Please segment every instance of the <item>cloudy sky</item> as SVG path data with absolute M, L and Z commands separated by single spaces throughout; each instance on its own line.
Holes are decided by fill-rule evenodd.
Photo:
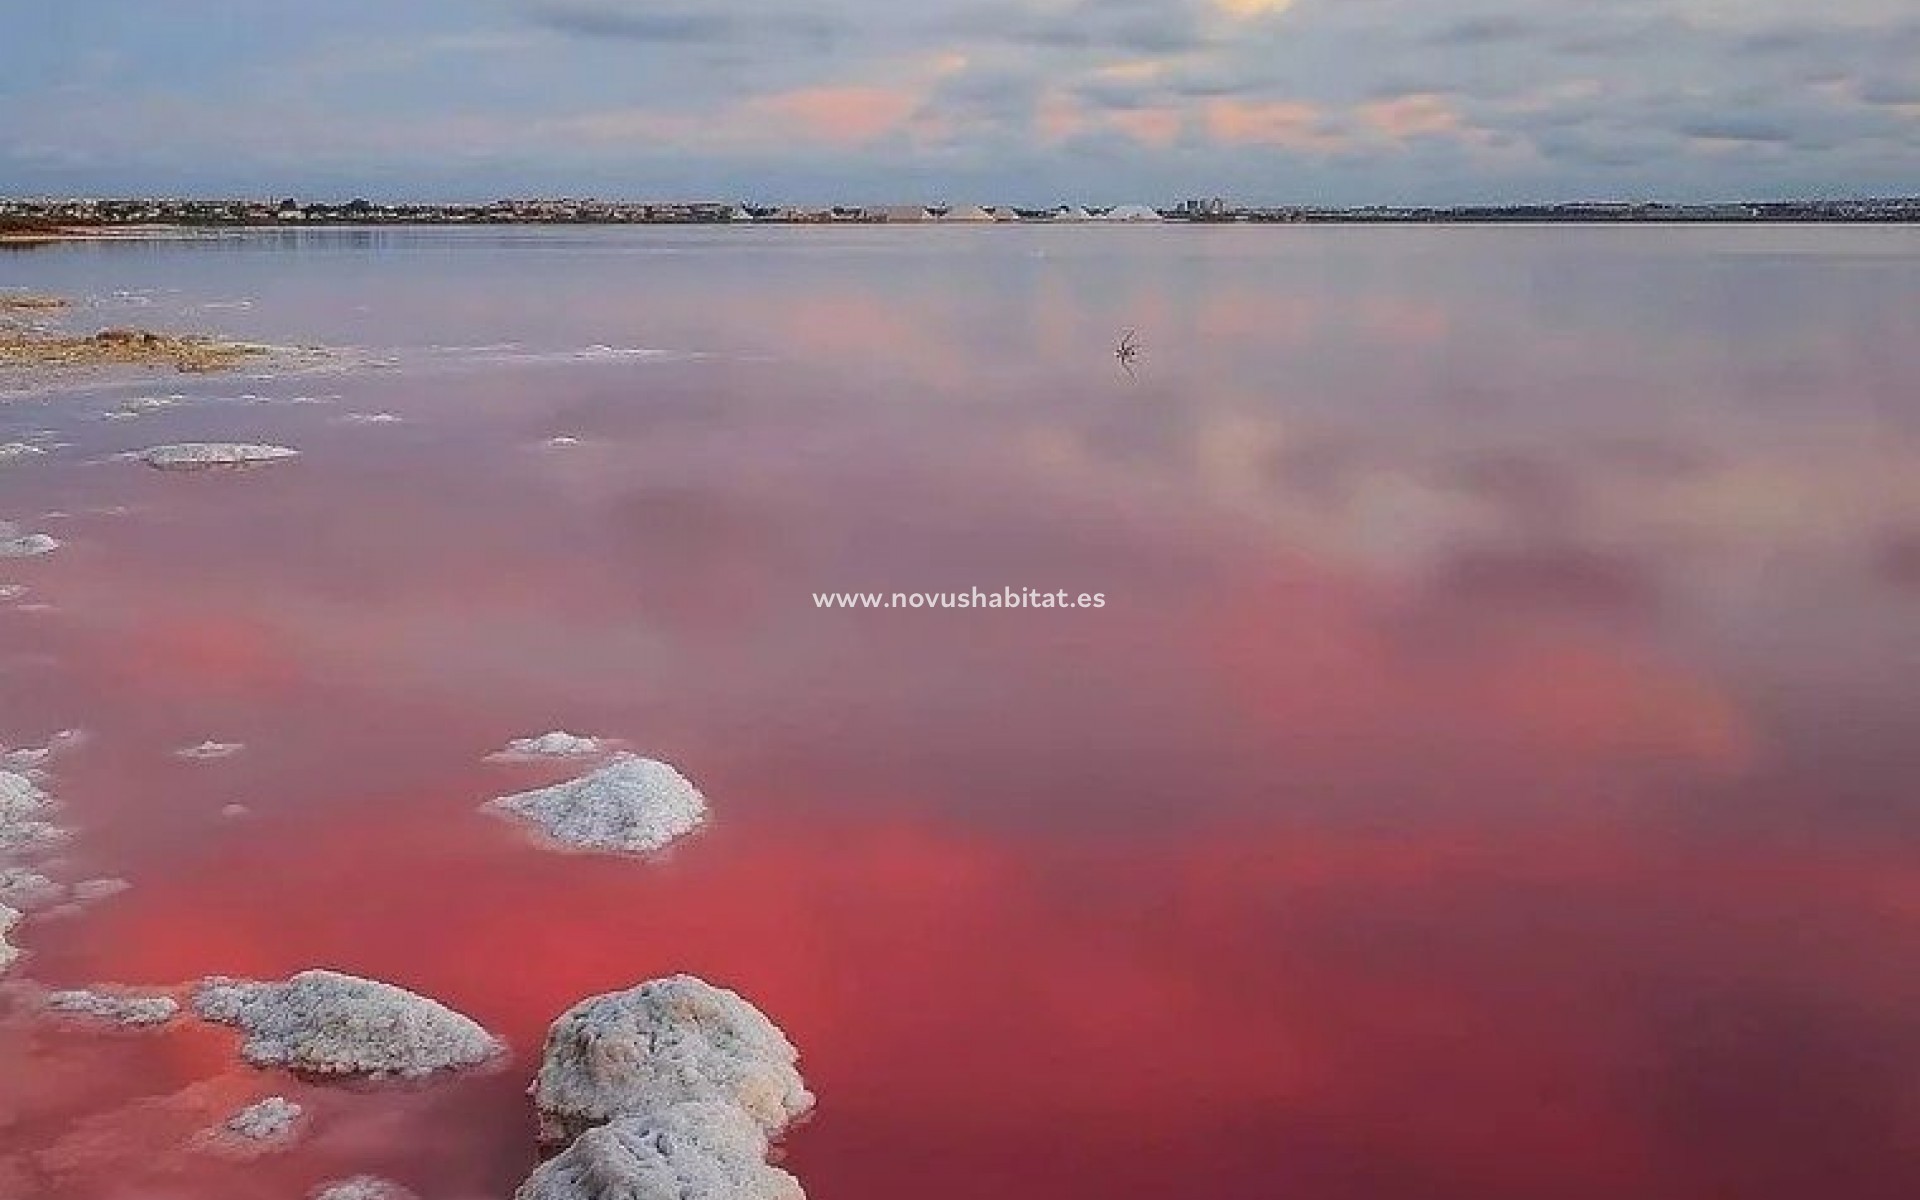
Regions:
M 0 49 L 0 191 L 11 193 L 155 192 L 471 198 L 527 193 L 818 202 L 912 200 L 1156 202 L 1209 193 L 1265 202 L 1338 203 L 1649 197 L 1681 199 L 1920 192 L 1920 4 L 1913 0 L 330 0 L 63 0 L 10 5 Z

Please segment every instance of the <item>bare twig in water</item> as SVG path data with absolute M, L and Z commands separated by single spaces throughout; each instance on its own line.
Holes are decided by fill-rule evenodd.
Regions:
M 1137 337 L 1137 331 L 1128 328 L 1123 333 L 1114 355 L 1131 377 L 1134 373 L 1134 364 L 1141 350 Z

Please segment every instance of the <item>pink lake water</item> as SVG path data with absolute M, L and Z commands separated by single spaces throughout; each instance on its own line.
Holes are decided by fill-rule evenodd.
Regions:
M 70 838 L 53 873 L 132 884 L 73 915 L 30 917 L 0 1010 L 0 1195 L 65 1200 L 266 1200 L 369 1171 L 437 1200 L 507 1197 L 535 1162 L 527 1086 L 546 1024 L 579 998 L 682 970 L 741 991 L 790 1033 L 820 1110 L 785 1140 L 785 1162 L 817 1200 L 1076 1200 L 1150 1194 L 1232 1200 L 1904 1199 L 1920 1193 L 1920 239 L 1911 229 L 384 230 L 70 247 L 0 256 L 0 284 L 75 296 L 74 327 L 137 324 L 335 348 L 329 371 L 0 384 L 0 438 L 47 449 L 0 463 L 0 517 L 66 544 L 0 573 L 31 591 L 0 606 L 0 743 L 87 732 L 48 764 Z M 20 986 L 179 985 L 212 973 L 269 978 L 324 966 L 399 983 L 472 1014 L 512 1047 L 499 1070 L 411 1087 L 321 1085 L 245 1068 L 231 1032 L 186 1021 L 142 1036 L 79 1030 L 35 1018 Z M 554 854 L 476 807 L 573 769 L 482 761 L 509 739 L 558 729 L 617 737 L 686 771 L 711 799 L 713 826 L 656 862 Z M 182 1149 L 195 1132 L 269 1093 L 309 1106 L 308 1135 L 288 1152 L 238 1164 Z M 955 592 L 978 588 L 1104 593 L 1100 610 L 824 610 L 814 592 Z M 283 442 L 303 457 L 254 471 L 166 475 L 113 455 L 199 439 Z M 207 738 L 246 746 L 219 762 L 173 757 Z M 129 399 L 178 395 L 172 407 L 105 420 Z M 1112 356 L 1123 328 L 1144 345 L 1131 376 Z

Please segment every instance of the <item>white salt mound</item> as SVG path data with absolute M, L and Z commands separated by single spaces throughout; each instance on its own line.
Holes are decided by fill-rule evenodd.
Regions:
M 515 1193 L 515 1200 L 805 1200 L 804 1192 L 795 1177 L 767 1163 L 768 1142 L 765 1134 L 748 1116 L 726 1104 L 689 1104 L 642 1117 L 626 1118 L 585 1133 L 564 1152 L 540 1166 Z
M 65 887 L 42 874 L 24 867 L 0 867 L 0 904 L 10 905 L 25 912 L 60 903 L 69 893 Z
M 669 764 L 623 753 L 591 773 L 557 785 L 498 798 L 484 806 L 488 810 L 511 815 L 537 827 L 551 842 L 574 849 L 639 855 L 655 852 L 705 823 L 706 801 L 697 788 Z
M 266 1141 L 284 1138 L 291 1132 L 303 1113 L 302 1107 L 282 1097 L 273 1095 L 236 1113 L 225 1122 L 226 1129 L 245 1138 L 256 1141 Z
M 393 1182 L 373 1176 L 357 1176 L 323 1185 L 310 1193 L 309 1200 L 417 1200 L 415 1194 Z
M 439 1071 L 479 1065 L 502 1053 L 504 1046 L 474 1021 L 432 1000 L 392 985 L 325 970 L 310 970 L 282 982 L 247 982 L 216 977 L 201 982 L 194 997 L 194 1009 L 202 1019 L 240 1027 L 247 1035 L 241 1055 L 255 1066 L 285 1068 L 309 1074 L 420 1077 Z
M 26 774 L 0 769 L 0 850 L 9 850 L 38 845 L 56 840 L 61 836 L 61 831 L 43 818 L 53 801 Z
M 239 443 L 180 443 L 149 448 L 139 453 L 138 457 L 149 466 L 165 470 L 183 470 L 264 463 L 298 457 L 299 451 L 290 448 L 271 445 Z
M 601 753 L 606 746 L 602 740 L 594 737 L 574 735 L 563 731 L 554 731 L 539 736 L 513 740 L 503 749 L 489 756 L 490 760 L 505 761 L 550 758 L 585 757 Z
M 722 1104 L 741 1111 L 767 1136 L 774 1136 L 814 1105 L 797 1068 L 798 1052 L 774 1023 L 738 994 L 682 974 L 582 1001 L 556 1020 L 546 1037 L 542 1065 L 532 1088 L 542 1146 L 564 1145 L 589 1129 L 618 1118 L 656 1114 L 682 1104 Z
M 13 527 L 0 523 L 0 559 L 23 559 L 41 556 L 58 550 L 62 544 L 55 538 L 44 533 L 17 535 L 12 531 Z
M 225 743 L 209 740 L 197 745 L 179 749 L 174 752 L 175 757 L 186 760 L 207 761 L 230 757 L 244 750 L 244 743 Z
M 22 918 L 22 913 L 4 904 L 0 904 L 0 974 L 4 974 L 20 956 L 21 951 L 7 942 L 7 936 Z
M 55 991 L 47 998 L 46 1006 L 49 1011 L 72 1017 L 95 1020 L 129 1028 L 143 1028 L 161 1025 L 170 1021 L 179 1013 L 180 1005 L 173 998 L 165 996 L 131 996 L 96 990 Z

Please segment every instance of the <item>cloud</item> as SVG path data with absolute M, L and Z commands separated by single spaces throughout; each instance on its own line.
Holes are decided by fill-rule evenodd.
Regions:
M 846 26 L 820 11 L 797 8 L 757 15 L 747 11 L 729 11 L 722 5 L 693 3 L 686 0 L 646 0 L 640 3 L 620 3 L 609 0 L 539 0 L 530 6 L 530 17 L 538 24 L 563 33 L 594 38 L 610 38 L 659 43 L 719 43 L 777 38 L 828 40 L 845 31 Z
M 1920 22 L 1897 0 L 1836 0 L 1811 14 L 1802 0 L 1635 0 L 1607 6 L 1486 0 L 940 0 L 903 6 L 866 0 L 436 0 L 374 10 L 350 38 L 305 9 L 282 14 L 273 37 L 248 29 L 189 43 L 160 27 L 104 20 L 122 0 L 74 0 L 63 8 L 93 22 L 27 12 L 0 53 L 0 166 L 17 190 L 202 190 L 236 178 L 279 191 L 325 180 L 439 179 L 466 172 L 481 191 L 577 191 L 590 181 L 649 191 L 667 175 L 796 200 L 837 200 L 887 183 L 1039 202 L 1038 180 L 1069 181 L 1079 200 L 1203 189 L 1260 201 L 1437 202 L 1625 194 L 1704 198 L 1820 190 L 1911 191 L 1913 122 L 1920 114 Z

